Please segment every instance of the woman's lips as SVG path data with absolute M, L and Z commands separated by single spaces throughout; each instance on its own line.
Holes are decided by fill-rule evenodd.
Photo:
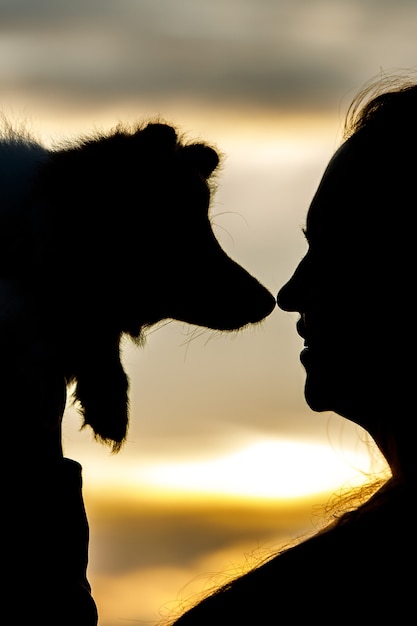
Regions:
M 308 362 L 310 358 L 311 353 L 310 348 L 306 345 L 300 354 L 300 359 L 301 363 L 305 366 Z

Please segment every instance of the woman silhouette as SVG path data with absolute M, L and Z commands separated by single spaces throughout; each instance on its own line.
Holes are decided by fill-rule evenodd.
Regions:
M 300 358 L 306 372 L 305 395 L 308 405 L 315 411 L 333 411 L 358 424 L 368 431 L 389 464 L 391 475 L 367 500 L 334 520 L 320 532 L 270 557 L 267 561 L 219 589 L 187 612 L 175 622 L 175 626 L 205 625 L 303 624 L 314 620 L 320 623 L 408 623 L 414 613 L 415 582 L 409 569 L 415 562 L 415 522 L 411 509 L 414 498 L 415 456 L 414 430 L 415 398 L 412 327 L 415 280 L 415 247 L 412 223 L 417 209 L 416 191 L 417 169 L 417 82 L 397 80 L 368 85 L 351 105 L 346 119 L 344 142 L 330 161 L 308 211 L 305 233 L 309 249 L 290 279 L 277 294 L 279 308 L 301 314 L 296 328 L 306 344 Z

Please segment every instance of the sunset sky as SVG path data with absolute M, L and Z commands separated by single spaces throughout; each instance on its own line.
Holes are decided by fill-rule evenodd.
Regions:
M 417 3 L 407 0 L 0 0 L 0 108 L 9 119 L 24 123 L 46 146 L 92 131 L 159 117 L 177 126 L 187 139 L 205 139 L 224 155 L 211 208 L 216 234 L 225 250 L 276 295 L 307 249 L 301 231 L 308 206 L 328 160 L 340 142 L 343 115 L 353 95 L 372 77 L 417 67 Z M 178 602 L 250 564 L 252 560 L 319 525 L 320 512 L 334 492 L 364 480 L 364 473 L 379 469 L 382 463 L 363 432 L 334 414 L 316 414 L 309 410 L 303 399 L 304 373 L 298 357 L 303 343 L 295 331 L 296 316 L 276 309 L 263 323 L 236 334 L 220 334 L 171 321 L 151 331 L 142 350 L 125 341 L 122 358 L 131 381 L 131 423 L 127 444 L 117 456 L 93 440 L 89 430 L 79 431 L 80 418 L 70 405 L 64 418 L 64 452 L 83 466 L 85 500 L 91 528 L 89 577 L 100 613 L 100 626 L 157 624 L 159 618 L 179 609 Z

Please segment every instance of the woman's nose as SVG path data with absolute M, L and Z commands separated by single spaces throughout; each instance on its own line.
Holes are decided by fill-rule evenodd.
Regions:
M 278 307 L 287 312 L 302 311 L 303 309 L 302 303 L 305 298 L 305 294 L 303 288 L 303 284 L 305 287 L 305 261 L 302 260 L 289 280 L 282 286 L 277 295 L 277 303 Z
M 279 308 L 285 311 L 295 311 L 296 309 L 292 303 L 291 292 L 291 278 L 279 291 L 277 295 L 277 304 Z

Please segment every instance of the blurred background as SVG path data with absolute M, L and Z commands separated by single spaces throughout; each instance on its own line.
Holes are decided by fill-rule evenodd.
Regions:
M 206 140 L 224 155 L 211 211 L 216 233 L 224 249 L 275 294 L 287 280 L 307 248 L 301 232 L 308 206 L 325 166 L 340 140 L 344 114 L 353 95 L 370 79 L 417 67 L 417 4 L 412 0 L 64 0 L 0 0 L 0 111 L 13 123 L 22 124 L 48 147 L 84 134 L 109 130 L 121 122 L 130 124 L 159 118 L 175 125 L 187 140 Z M 91 529 L 89 577 L 100 614 L 100 626 L 154 624 L 174 614 L 209 587 L 255 563 L 257 559 L 317 527 L 331 495 L 358 484 L 385 467 L 365 433 L 334 414 L 315 414 L 306 407 L 303 396 L 304 374 L 298 358 L 303 343 L 294 330 L 297 316 L 276 309 L 263 323 L 236 334 L 219 334 L 172 322 L 151 330 L 143 349 L 124 342 L 123 360 L 131 382 L 131 424 L 127 444 L 117 456 L 93 440 L 90 430 L 80 431 L 80 418 L 69 401 L 64 421 L 64 451 L 83 465 L 85 501 Z

